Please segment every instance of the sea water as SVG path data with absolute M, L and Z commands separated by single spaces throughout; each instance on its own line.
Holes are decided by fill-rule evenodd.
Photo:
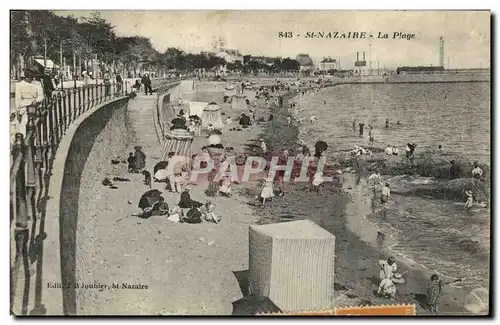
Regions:
M 320 139 L 329 143 L 329 152 L 353 149 L 355 145 L 368 146 L 368 124 L 374 125 L 376 147 L 385 148 L 387 144 L 399 146 L 403 152 L 407 142 L 417 143 L 417 151 L 435 148 L 440 144 L 446 152 L 454 153 L 490 165 L 490 83 L 472 83 L 390 84 L 340 85 L 302 96 L 297 105 L 298 114 L 304 119 L 300 129 L 300 137 L 310 146 Z M 490 210 L 486 208 L 475 208 L 470 211 L 464 210 L 464 202 L 458 202 L 412 196 L 393 195 L 393 200 L 385 217 L 375 212 L 367 219 L 389 234 L 397 241 L 391 248 L 396 252 L 422 266 L 447 276 L 465 278 L 464 282 L 456 285 L 468 290 L 488 286 L 490 243 Z M 364 136 L 359 138 L 359 125 L 362 121 L 365 125 Z M 385 121 L 389 117 L 390 127 L 385 129 Z M 315 115 L 316 121 L 312 123 L 308 119 Z M 353 131 L 353 121 L 357 122 Z

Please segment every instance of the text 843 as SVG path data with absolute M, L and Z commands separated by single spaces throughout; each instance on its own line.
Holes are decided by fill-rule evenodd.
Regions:
M 290 31 L 286 31 L 288 32 L 279 32 L 278 35 L 279 38 L 291 38 L 293 37 L 293 33 Z

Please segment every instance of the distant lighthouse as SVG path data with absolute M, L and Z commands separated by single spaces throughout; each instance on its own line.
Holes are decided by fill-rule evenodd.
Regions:
M 439 42 L 439 66 L 444 68 L 444 41 L 443 37 L 440 37 Z

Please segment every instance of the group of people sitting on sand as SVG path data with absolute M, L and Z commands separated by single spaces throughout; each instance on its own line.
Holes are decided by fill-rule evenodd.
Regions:
M 132 215 L 145 219 L 155 215 L 166 216 L 166 219 L 172 222 L 181 223 L 196 224 L 204 222 L 218 223 L 221 221 L 221 217 L 215 212 L 215 205 L 209 200 L 204 204 L 194 200 L 190 197 L 189 187 L 185 187 L 180 196 L 179 202 L 175 205 L 170 207 L 158 190 L 151 190 L 143 194 L 139 203 L 139 207 L 143 211 Z

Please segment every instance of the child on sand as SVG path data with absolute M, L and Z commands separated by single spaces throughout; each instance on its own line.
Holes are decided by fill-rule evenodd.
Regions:
M 312 183 L 314 190 L 320 193 L 321 194 L 323 194 L 324 181 L 322 172 L 316 172 L 313 179 Z
M 386 206 L 391 194 L 390 195 L 389 183 L 385 183 L 384 187 L 382 189 L 381 201 L 383 208 L 384 216 L 386 212 Z
M 467 200 L 465 204 L 465 208 L 469 210 L 472 208 L 473 204 L 473 195 L 472 191 L 466 191 L 465 193 L 467 196 Z
M 261 193 L 260 198 L 262 201 L 262 205 L 264 208 L 265 204 L 265 201 L 268 200 L 272 200 L 272 197 L 274 197 L 273 178 L 269 178 L 265 180 L 263 184 Z
M 131 151 L 127 159 L 128 165 L 128 172 L 130 173 L 134 173 L 135 169 L 135 158 L 133 153 Z
M 267 146 L 263 139 L 260 139 L 261 143 L 260 145 L 261 147 L 262 153 L 265 154 L 267 153 Z

